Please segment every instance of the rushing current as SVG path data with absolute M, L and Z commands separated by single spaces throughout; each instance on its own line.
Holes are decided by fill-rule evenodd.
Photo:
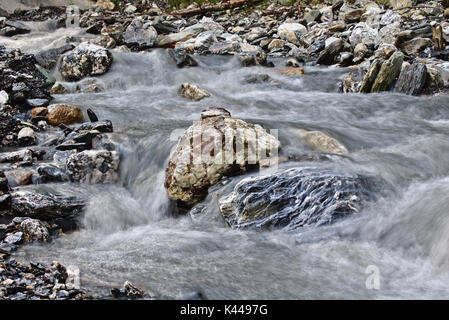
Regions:
M 93 109 L 101 120 L 111 120 L 115 128 L 111 136 L 121 154 L 120 180 L 111 185 L 52 184 L 34 188 L 52 188 L 68 195 L 81 195 L 88 198 L 88 204 L 82 216 L 80 230 L 55 239 L 49 244 L 24 245 L 17 254 L 21 260 L 48 262 L 55 261 L 80 268 L 81 285 L 94 294 L 108 296 L 112 287 L 119 287 L 127 280 L 158 297 L 177 298 L 194 291 L 201 291 L 208 299 L 310 299 L 449 298 L 449 96 L 415 97 L 393 93 L 361 95 L 337 93 L 338 84 L 348 70 L 305 66 L 306 74 L 299 77 L 289 77 L 278 74 L 271 68 L 256 67 L 242 68 L 234 56 L 198 56 L 199 67 L 178 69 L 165 50 L 154 50 L 148 53 L 127 53 L 113 51 L 114 62 L 110 71 L 98 78 L 106 90 L 100 93 L 56 95 L 54 103 L 67 103 Z M 192 219 L 190 215 L 180 215 L 164 190 L 164 170 L 177 143 L 176 136 L 200 118 L 201 111 L 208 107 L 224 107 L 236 118 L 261 125 L 268 129 L 278 129 L 283 155 L 300 153 L 307 149 L 294 129 L 320 130 L 341 141 L 350 151 L 350 158 L 337 158 L 330 162 L 287 162 L 280 167 L 323 166 L 337 166 L 348 170 L 361 169 L 386 181 L 394 187 L 358 213 L 330 226 L 304 229 L 295 232 L 230 230 L 216 212 L 205 219 Z M 10 47 L 21 47 L 23 51 L 32 53 L 64 42 L 67 37 L 88 39 L 88 35 L 77 29 L 53 29 L 52 23 L 34 24 L 32 33 L 4 43 Z M 177 90 L 182 82 L 193 83 L 211 93 L 211 97 L 197 103 L 178 96 Z M 242 81 L 245 75 L 268 73 L 276 83 L 249 84 Z M 228 186 L 212 188 L 205 202 L 213 205 Z M 373 269 L 379 272 L 379 289 L 372 289 L 368 284 Z M 254 173 L 233 177 L 231 185 Z M 285 61 L 276 59 L 275 65 L 284 65 Z

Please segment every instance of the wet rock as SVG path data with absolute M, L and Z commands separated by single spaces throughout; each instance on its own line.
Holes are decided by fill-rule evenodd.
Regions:
M 32 118 L 46 116 L 48 112 L 47 108 L 45 107 L 36 107 L 31 110 L 31 116 Z
M 180 48 L 181 49 L 172 49 L 168 50 L 168 53 L 171 58 L 176 62 L 176 64 L 179 68 L 197 66 L 197 63 L 190 55 L 186 54 L 184 50 Z
M 302 227 L 313 227 L 330 224 L 344 217 L 357 213 L 365 202 L 373 199 L 375 193 L 371 190 L 376 189 L 376 180 L 361 175 L 341 173 L 322 168 L 293 168 L 270 175 L 247 178 L 239 182 L 230 195 L 219 201 L 219 208 L 227 223 L 233 228 L 239 229 L 244 228 L 283 228 L 289 230 L 295 230 Z
M 32 31 L 31 30 L 28 26 L 23 23 L 16 21 L 6 20 L 5 24 L 6 26 L 2 29 L 0 31 L 0 36 L 4 36 L 11 37 L 17 35 L 30 33 Z
M 339 90 L 340 91 L 344 93 L 355 93 L 359 92 L 365 75 L 365 71 L 361 68 L 357 68 L 355 69 L 350 71 L 345 77 L 340 85 Z
M 21 232 L 16 232 L 7 236 L 3 241 L 8 244 L 18 244 L 21 242 L 22 242 L 23 237 L 23 233 Z
M 11 209 L 14 214 L 18 216 L 24 216 L 46 221 L 57 219 L 70 219 L 76 216 L 81 211 L 84 206 L 84 202 L 75 197 L 68 197 L 57 194 L 51 194 L 37 193 L 36 191 L 26 190 L 20 190 L 11 193 Z
M 301 35 L 307 33 L 307 28 L 303 25 L 299 23 L 282 23 L 278 28 L 277 35 L 282 39 L 290 42 L 294 44 L 299 45 L 300 44 L 298 39 L 299 39 Z
M 277 73 L 291 77 L 304 75 L 305 71 L 303 68 L 299 67 L 282 67 L 280 68 L 276 68 L 275 71 Z
M 384 60 L 379 58 L 376 58 L 372 63 L 366 74 L 363 79 L 363 81 L 360 88 L 360 92 L 363 93 L 367 93 L 371 92 L 371 89 L 375 81 L 381 67 L 384 62 Z
M 60 47 L 52 49 L 41 51 L 35 55 L 35 57 L 40 66 L 48 70 L 50 70 L 55 67 L 58 60 L 60 56 L 64 53 L 69 51 L 73 49 L 75 47 L 71 44 L 67 44 Z
M 338 56 L 340 52 L 344 50 L 345 46 L 345 44 L 343 40 L 339 39 L 333 42 L 322 51 L 321 52 L 317 60 L 318 65 L 319 64 L 326 65 L 330 65 L 334 64 L 338 62 Z
M 18 185 L 27 185 L 31 183 L 33 175 L 32 172 L 28 171 L 24 171 L 20 170 L 13 173 L 13 177 L 15 181 L 16 181 Z
M 48 106 L 48 105 L 50 101 L 47 99 L 27 99 L 26 101 L 29 107 L 32 108 L 40 107 L 44 107 Z
M 43 166 L 39 167 L 37 171 L 40 176 L 40 182 L 44 183 L 53 182 L 67 182 L 71 181 L 70 176 L 65 172 L 59 168 L 54 166 L 48 165 L 50 166 Z
M 207 92 L 192 84 L 187 83 L 183 83 L 179 89 L 178 91 L 180 95 L 188 99 L 195 100 L 193 101 L 198 101 L 204 98 L 209 97 L 211 95 Z
M 108 35 L 103 35 L 103 36 L 97 39 L 93 42 L 94 44 L 102 47 L 107 49 L 111 49 L 115 48 L 117 44 L 116 40 L 112 37 Z
M 34 99 L 38 98 L 52 100 L 47 88 L 47 79 L 45 75 L 40 72 L 37 66 L 37 62 L 33 55 L 26 55 L 21 53 L 20 50 L 10 50 L 1 45 L 0 46 L 0 61 L 2 61 L 0 69 L 0 88 L 8 94 L 8 103 L 12 105 L 18 105 L 23 108 L 28 108 L 27 99 Z
M 112 63 L 112 55 L 107 49 L 88 43 L 82 43 L 72 51 L 63 56 L 59 70 L 64 79 L 68 81 L 77 81 L 87 76 L 100 75 L 106 73 L 109 69 Z
M 81 123 L 83 120 L 83 112 L 79 106 L 70 106 L 63 104 L 56 104 L 48 106 L 47 120 L 48 124 L 57 126 L 61 124 L 69 125 L 76 123 Z
M 427 79 L 427 69 L 425 64 L 419 63 L 415 63 L 410 65 L 405 66 L 401 71 L 396 85 L 396 91 L 412 95 L 417 95 L 423 92 Z
M 68 92 L 67 88 L 62 84 L 58 82 L 56 82 L 52 87 L 50 90 L 50 93 L 53 94 L 64 94 Z
M 33 159 L 33 153 L 32 151 L 28 149 L 23 149 L 25 150 L 13 151 L 15 152 L 0 153 L 0 163 L 10 163 L 23 162 L 32 163 Z
M 99 183 L 114 183 L 118 178 L 117 172 L 119 164 L 119 156 L 116 151 L 98 150 L 86 150 L 69 156 L 66 163 L 67 172 L 71 177 L 75 181 L 82 183 L 96 184 Z
M 35 241 L 46 242 L 50 241 L 49 224 L 36 219 L 27 218 L 20 223 L 20 229 L 23 234 L 23 238 L 25 242 L 31 242 Z
M 111 295 L 115 298 L 119 298 L 123 297 L 128 298 L 141 298 L 145 295 L 144 291 L 138 288 L 128 281 L 126 281 L 123 285 L 122 289 L 115 288 L 111 289 Z
M 308 146 L 317 151 L 323 152 L 332 153 L 343 155 L 347 155 L 349 153 L 346 147 L 336 139 L 331 137 L 320 131 L 310 131 L 302 130 L 298 129 L 297 131 L 303 140 Z
M 88 116 L 90 121 L 93 122 L 98 122 L 99 120 L 97 116 L 93 110 L 89 108 L 88 107 L 87 112 Z
M 248 75 L 244 76 L 243 81 L 247 83 L 253 84 L 258 83 L 270 82 L 274 82 L 274 80 L 267 74 L 251 74 L 253 75 Z
M 371 89 L 371 92 L 377 92 L 384 91 L 388 90 L 397 78 L 399 76 L 404 58 L 402 53 L 397 51 L 386 61 L 382 64 L 375 80 Z
M 241 120 L 232 118 L 229 112 L 223 109 L 208 109 L 202 113 L 200 122 L 189 127 L 179 141 L 175 151 L 170 158 L 165 177 L 165 187 L 170 198 L 179 200 L 188 205 L 192 205 L 203 199 L 207 194 L 208 188 L 216 183 L 224 176 L 242 172 L 252 167 L 257 167 L 260 161 L 266 159 L 267 156 L 274 157 L 280 147 L 279 141 L 273 136 L 267 133 L 261 126 L 249 124 Z M 224 137 L 225 143 L 221 145 Z
M 156 29 L 152 26 L 148 24 L 139 24 L 133 20 L 133 22 L 128 26 L 126 30 L 123 34 L 123 41 L 128 47 L 137 49 L 141 50 L 143 49 L 152 47 L 155 43 L 158 35 Z
M 25 146 L 32 145 L 36 143 L 36 136 L 34 130 L 28 127 L 24 127 L 26 128 L 21 129 L 18 134 L 18 140 L 20 144 Z

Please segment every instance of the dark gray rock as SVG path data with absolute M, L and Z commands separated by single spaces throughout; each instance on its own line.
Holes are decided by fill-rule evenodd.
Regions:
M 66 44 L 66 45 L 56 48 L 42 51 L 36 54 L 35 57 L 40 66 L 41 66 L 46 69 L 51 70 L 56 64 L 60 56 L 64 53 L 69 51 L 73 49 L 75 47 L 71 44 Z
M 427 79 L 427 69 L 425 64 L 419 63 L 415 63 L 406 66 L 402 69 L 396 84 L 396 91 L 404 93 L 411 95 L 417 95 L 422 93 L 425 87 Z
M 332 65 L 337 63 L 338 59 L 339 53 L 343 51 L 345 47 L 345 43 L 343 39 L 339 39 L 333 42 L 323 50 L 321 52 L 317 60 L 317 64 L 326 65 Z
M 31 31 L 31 29 L 26 25 L 20 22 L 7 20 L 6 23 L 6 27 L 0 30 L 0 36 L 5 36 L 10 37 L 16 35 L 24 34 L 32 32 Z
M 177 49 L 169 49 L 168 52 L 169 56 L 176 62 L 177 67 L 182 68 L 187 66 L 190 67 L 197 66 L 198 64 L 190 55 L 185 53 L 185 51 L 181 48 Z
M 292 230 L 308 226 L 317 226 L 329 224 L 359 211 L 366 201 L 373 200 L 380 185 L 374 178 L 356 174 L 341 173 L 331 170 L 319 168 L 293 168 L 270 175 L 244 179 L 237 184 L 231 194 L 219 202 L 219 208 L 228 224 L 233 228 L 284 228 L 288 230 Z
M 40 180 L 42 183 L 55 182 L 67 182 L 71 181 L 70 176 L 65 172 L 59 168 L 54 166 L 43 166 L 38 168 L 38 172 L 40 176 Z
M 11 210 L 16 215 L 29 217 L 45 221 L 56 219 L 70 219 L 75 217 L 83 208 L 85 203 L 81 199 L 74 197 L 68 197 L 57 194 L 47 194 L 28 191 L 16 191 L 11 194 Z

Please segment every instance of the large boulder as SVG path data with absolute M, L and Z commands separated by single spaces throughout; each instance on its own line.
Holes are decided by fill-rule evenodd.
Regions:
M 202 200 L 207 194 L 208 188 L 216 183 L 224 176 L 238 173 L 259 165 L 269 157 L 275 157 L 280 146 L 279 141 L 273 136 L 269 134 L 259 125 L 249 124 L 241 120 L 232 118 L 229 112 L 223 109 L 208 109 L 201 114 L 201 121 L 189 127 L 179 141 L 175 151 L 172 155 L 166 168 L 165 187 L 170 198 L 181 201 L 188 205 L 192 205 Z
M 35 55 L 35 57 L 40 66 L 49 70 L 56 66 L 58 60 L 60 56 L 64 53 L 73 49 L 75 47 L 71 44 L 66 44 L 62 46 L 57 48 L 55 48 L 41 51 Z
M 123 34 L 123 40 L 126 45 L 131 48 L 139 49 L 140 50 L 145 48 L 152 47 L 155 43 L 157 39 L 158 34 L 155 28 L 151 26 L 151 22 L 144 23 L 144 22 L 136 18 L 127 28 Z
M 68 125 L 76 123 L 81 123 L 83 120 L 83 112 L 79 106 L 71 106 L 63 104 L 56 104 L 50 105 L 47 109 L 47 122 L 51 125 L 58 125 L 63 124 Z
M 72 51 L 63 56 L 60 67 L 60 71 L 64 79 L 68 81 L 77 81 L 87 76 L 101 75 L 108 71 L 112 63 L 113 58 L 110 52 L 106 49 L 99 46 L 88 43 L 82 43 Z
M 88 150 L 76 153 L 69 156 L 66 162 L 67 173 L 70 175 L 73 180 L 82 183 L 94 184 L 103 183 L 111 183 L 116 182 L 118 178 L 119 156 L 116 151 L 98 150 Z
M 357 174 L 350 174 L 322 168 L 305 167 L 289 169 L 264 176 L 252 177 L 244 179 L 237 184 L 231 194 L 219 201 L 219 208 L 226 222 L 233 228 L 239 229 L 244 228 L 283 228 L 292 230 L 308 226 L 317 226 L 331 224 L 337 220 L 360 211 L 364 202 L 374 199 L 376 187 L 380 184 L 373 178 Z
M 28 218 L 21 222 L 20 227 L 25 242 L 31 242 L 35 241 L 46 242 L 50 241 L 50 235 L 49 230 L 50 226 L 45 222 L 36 219 Z
M 299 40 L 300 36 L 306 33 L 307 33 L 307 28 L 303 25 L 299 23 L 282 23 L 278 28 L 277 34 L 278 34 L 280 38 L 290 42 L 294 44 L 299 45 Z

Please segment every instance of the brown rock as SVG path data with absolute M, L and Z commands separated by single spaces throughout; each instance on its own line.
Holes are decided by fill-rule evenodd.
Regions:
M 63 104 L 56 104 L 48 107 L 47 122 L 51 125 L 58 125 L 63 124 L 68 125 L 76 123 L 81 123 L 83 120 L 83 112 L 79 106 L 70 106 Z
M 33 118 L 41 116 L 46 116 L 48 112 L 47 108 L 45 107 L 36 107 L 31 110 L 31 117 Z
M 283 67 L 275 69 L 277 70 L 275 71 L 280 74 L 293 77 L 293 76 L 297 76 L 302 75 L 305 73 L 304 69 L 300 67 Z
M 361 17 L 365 11 L 364 9 L 354 9 L 356 10 L 349 11 L 349 12 L 345 14 L 345 18 L 344 19 L 346 23 L 350 23 L 359 22 L 361 18 Z
M 438 25 L 433 28 L 433 34 L 432 38 L 434 45 L 434 49 L 437 51 L 444 50 L 445 48 L 445 41 L 443 37 L 443 33 L 441 25 Z
M 16 181 L 19 185 L 27 185 L 31 183 L 32 177 L 32 172 L 26 171 L 20 171 L 22 172 L 17 172 L 14 176 L 14 177 Z

